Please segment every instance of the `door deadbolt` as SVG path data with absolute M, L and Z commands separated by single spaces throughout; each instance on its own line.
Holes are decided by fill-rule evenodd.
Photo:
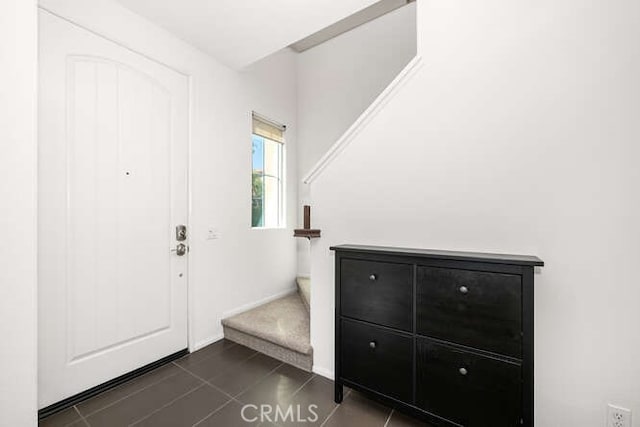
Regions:
M 179 241 L 185 241 L 187 238 L 187 229 L 186 225 L 180 225 L 176 226 L 176 240 Z

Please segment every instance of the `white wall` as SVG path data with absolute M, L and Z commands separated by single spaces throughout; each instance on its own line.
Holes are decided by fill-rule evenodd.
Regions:
M 602 427 L 607 401 L 631 408 L 635 413 L 634 426 L 640 426 L 640 317 L 637 266 L 640 255 L 640 169 L 637 164 L 640 154 L 640 25 L 640 3 L 629 0 L 544 0 L 533 2 L 490 0 L 481 2 L 420 0 L 418 7 L 419 49 L 425 64 L 312 185 L 315 224 L 324 234 L 312 247 L 312 340 L 317 371 L 333 373 L 333 257 L 327 247 L 341 243 L 375 244 L 539 255 L 547 264 L 536 276 L 535 363 L 536 426 Z
M 294 288 L 296 268 L 295 242 L 292 236 L 297 196 L 295 54 L 286 49 L 254 65 L 241 73 L 232 70 L 111 0 L 41 0 L 41 6 L 147 56 L 191 75 L 191 190 L 192 194 L 189 280 L 191 307 L 190 342 L 193 348 L 222 337 L 220 321 L 224 313 Z M 251 204 L 251 110 L 287 124 L 287 164 L 288 192 L 287 229 L 271 230 L 250 230 Z M 205 240 L 209 226 L 218 230 L 220 238 L 216 240 Z
M 299 142 L 298 175 L 301 179 L 355 121 L 416 54 L 416 4 L 412 3 L 299 54 L 297 60 L 298 82 L 298 138 Z M 309 242 L 299 238 L 298 271 L 301 275 L 309 275 Z M 309 200 L 308 189 L 301 183 L 299 212 L 303 203 Z
M 2 134 L 0 141 L 0 194 L 1 198 L 0 221 L 4 241 L 0 248 L 0 335 L 2 339 L 0 346 L 0 409 L 0 424 L 19 427 L 36 425 L 37 358 L 36 265 L 36 164 L 37 158 L 36 141 L 37 22 L 36 3 L 31 0 L 6 0 L 0 18 L 0 130 Z

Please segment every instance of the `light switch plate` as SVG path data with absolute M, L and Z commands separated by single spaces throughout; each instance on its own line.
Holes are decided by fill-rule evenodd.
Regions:
M 213 240 L 220 239 L 220 230 L 216 228 L 212 227 L 209 227 L 207 233 L 207 240 Z

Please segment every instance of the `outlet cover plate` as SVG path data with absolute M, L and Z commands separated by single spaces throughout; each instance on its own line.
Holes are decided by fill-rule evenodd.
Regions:
M 611 404 L 608 404 L 607 409 L 607 422 L 606 427 L 632 427 L 631 420 L 631 410 Z

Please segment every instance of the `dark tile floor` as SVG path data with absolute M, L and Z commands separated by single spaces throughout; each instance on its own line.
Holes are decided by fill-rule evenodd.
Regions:
M 222 340 L 66 410 L 41 420 L 39 425 L 43 427 L 74 426 L 86 427 L 150 426 L 154 427 L 209 426 L 231 427 L 238 426 L 318 426 L 381 427 L 422 426 L 426 425 L 366 398 L 361 394 L 346 388 L 343 404 L 337 406 L 333 401 L 333 382 L 322 377 L 308 373 L 242 346 Z M 267 412 L 273 407 L 284 411 L 279 414 Z M 242 420 L 241 412 L 246 404 L 244 415 L 249 421 Z

